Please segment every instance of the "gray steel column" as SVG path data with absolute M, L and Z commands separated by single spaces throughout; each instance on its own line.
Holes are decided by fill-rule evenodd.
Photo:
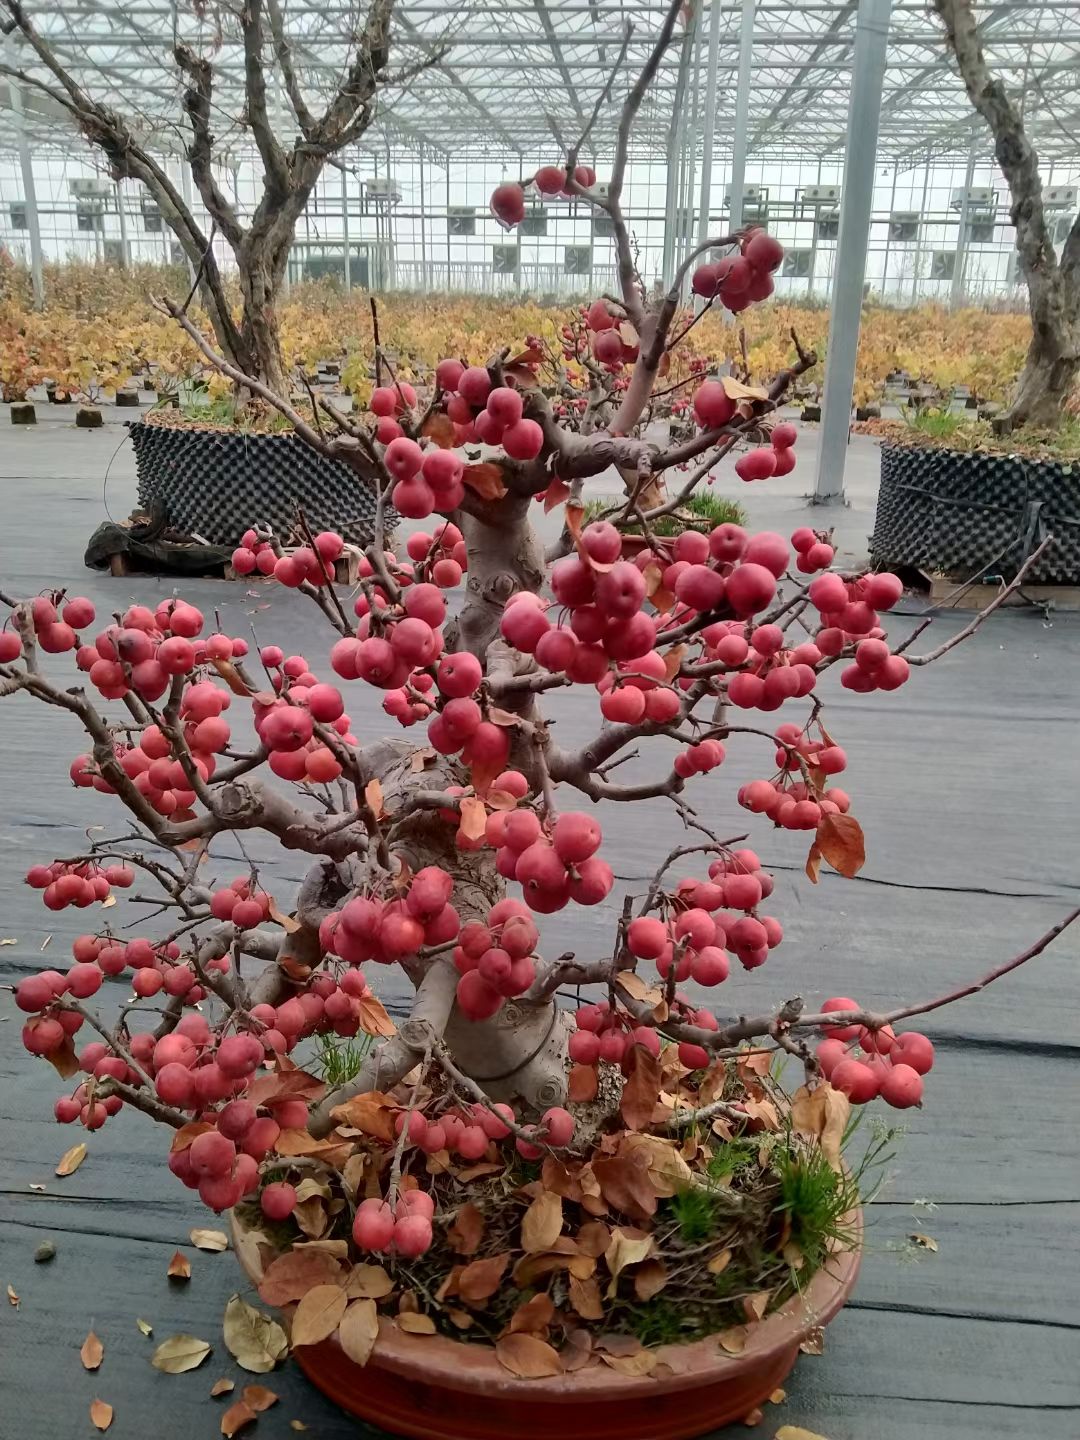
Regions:
M 697 243 L 703 244 L 709 237 L 709 215 L 711 203 L 712 166 L 715 134 L 715 115 L 717 100 L 717 78 L 721 9 L 720 0 L 711 0 L 710 8 L 704 127 L 702 145 L 702 168 L 700 186 Z
M 958 237 L 950 289 L 950 307 L 955 308 L 964 301 L 964 272 L 966 264 L 968 239 L 967 233 L 970 210 L 970 192 L 974 176 L 976 143 L 973 132 L 970 143 L 965 173 L 964 188 L 960 213 Z
M 860 0 L 857 16 L 838 243 L 836 253 L 824 390 L 823 416 L 814 503 L 843 502 L 843 480 L 856 366 L 866 255 L 872 208 L 876 153 L 891 6 L 891 0 Z
M 697 138 L 699 119 L 700 79 L 702 58 L 700 36 L 702 30 L 700 12 L 694 11 L 692 52 L 693 58 L 693 76 L 689 105 L 684 132 L 683 157 L 683 179 L 680 198 L 680 223 L 678 239 L 678 264 L 682 264 L 691 247 L 694 232 L 693 211 L 696 176 Z
M 741 13 L 731 180 L 730 186 L 729 229 L 733 232 L 743 225 L 743 197 L 747 143 L 750 87 L 756 5 L 755 0 L 741 0 Z
M 41 309 L 44 304 L 43 260 L 40 227 L 32 159 L 26 134 L 22 101 L 21 88 L 12 78 L 8 82 L 11 102 L 17 133 L 24 199 L 30 241 L 32 284 L 35 309 Z
M 117 200 L 121 254 L 121 266 L 126 269 L 130 263 L 130 257 L 126 215 L 124 207 L 124 198 L 121 184 L 118 180 L 115 184 L 115 191 Z
M 344 279 L 346 291 L 350 290 L 352 285 L 351 276 L 351 260 L 349 214 L 348 179 L 348 170 L 343 162 L 341 170 L 341 191 L 344 267 Z
M 675 270 L 675 257 L 677 253 L 678 213 L 684 143 L 684 123 L 691 35 L 686 33 L 681 48 L 668 135 L 664 234 L 662 272 L 665 285 L 670 282 Z
M 890 253 L 891 239 L 891 218 L 895 205 L 898 171 L 898 166 L 894 162 L 889 209 L 890 223 L 886 231 L 886 238 L 883 262 L 882 279 L 882 299 L 886 299 L 887 293 L 888 265 Z
M 428 273 L 427 228 L 426 203 L 424 176 L 424 148 L 421 142 L 419 150 L 420 227 L 421 251 L 420 288 L 425 291 L 429 288 Z
M 187 210 L 194 216 L 193 186 L 190 166 L 186 154 L 182 152 L 178 161 L 180 173 L 182 196 Z M 186 260 L 190 281 L 194 286 L 197 270 L 190 257 L 186 255 Z

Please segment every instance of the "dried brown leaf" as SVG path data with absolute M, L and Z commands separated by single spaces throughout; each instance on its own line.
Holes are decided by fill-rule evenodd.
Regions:
M 385 813 L 384 800 L 381 784 L 377 778 L 373 778 L 366 784 L 364 792 L 365 801 L 377 819 L 382 819 Z
M 213 1383 L 210 1393 L 212 1398 L 217 1398 L 234 1390 L 235 1386 L 233 1381 L 226 1377 L 221 1377 Z
M 538 1333 L 546 1330 L 553 1320 L 554 1314 L 554 1305 L 549 1295 L 543 1292 L 535 1295 L 518 1307 L 512 1315 L 508 1328 L 508 1333 Z
M 247 1385 L 241 1393 L 241 1397 L 255 1412 L 260 1413 L 270 1408 L 277 1403 L 279 1396 L 274 1392 L 266 1387 L 259 1385 Z
M 464 796 L 459 803 L 459 832 L 468 839 L 474 841 L 481 839 L 485 834 L 487 823 L 487 811 L 484 802 L 474 796 Z
M 356 1266 L 349 1272 L 344 1284 L 346 1297 L 350 1300 L 366 1299 L 375 1300 L 384 1298 L 393 1292 L 395 1284 L 383 1266 L 372 1264 L 362 1264 Z
M 775 1440 L 829 1440 L 818 1432 L 812 1432 L 800 1426 L 783 1425 L 776 1433 Z
M 338 1282 L 342 1274 L 341 1266 L 336 1259 L 320 1250 L 305 1247 L 293 1249 L 281 1255 L 268 1266 L 258 1287 L 260 1298 L 269 1305 L 278 1307 L 298 1301 L 312 1288 Z
M 316 1344 L 324 1340 L 337 1329 L 348 1303 L 344 1290 L 338 1284 L 326 1284 L 317 1286 L 305 1293 L 300 1300 L 292 1322 L 291 1335 L 293 1347 Z
M 458 1211 L 452 1224 L 447 1231 L 447 1239 L 455 1253 L 466 1256 L 474 1254 L 479 1247 L 484 1233 L 486 1222 L 483 1214 L 473 1202 L 466 1202 Z
M 566 1343 L 560 1354 L 566 1372 L 570 1373 L 580 1369 L 587 1365 L 592 1357 L 592 1337 L 590 1332 L 582 1327 L 569 1331 L 566 1337 Z
M 431 439 L 438 447 L 443 449 L 452 448 L 454 444 L 454 424 L 447 415 L 441 412 L 437 412 L 430 415 L 424 422 L 421 428 L 421 435 L 426 438 Z
M 235 1402 L 226 1409 L 222 1415 L 220 1425 L 220 1433 L 228 1438 L 234 1436 L 247 1426 L 257 1421 L 257 1413 L 242 1399 Z
M 104 1347 L 102 1342 L 92 1329 L 86 1337 L 80 1349 L 80 1358 L 84 1368 L 89 1371 L 97 1370 L 103 1361 Z
M 563 1373 L 563 1366 L 559 1356 L 553 1347 L 532 1334 L 514 1333 L 503 1337 L 496 1342 L 495 1349 L 496 1358 L 503 1367 L 519 1378 L 529 1379 L 555 1376 Z
M 202 1364 L 211 1352 L 211 1347 L 209 1343 L 192 1335 L 178 1334 L 168 1338 L 157 1347 L 151 1359 L 152 1365 L 163 1372 L 170 1374 L 180 1374 L 196 1368 Z
M 656 1351 L 643 1349 L 634 1354 L 623 1356 L 610 1354 L 605 1351 L 600 1351 L 600 1359 L 611 1368 L 621 1374 L 630 1377 L 645 1377 L 652 1373 L 658 1361 Z
M 437 1333 L 436 1326 L 433 1320 L 429 1315 L 411 1312 L 406 1312 L 398 1314 L 397 1323 L 400 1329 L 408 1333 L 419 1335 L 433 1335 Z
M 811 845 L 804 868 L 806 874 L 812 883 L 817 884 L 819 880 L 820 868 L 822 857 L 822 851 L 816 840 Z
M 582 1319 L 597 1321 L 603 1319 L 604 1311 L 597 1279 L 593 1276 L 586 1279 L 579 1279 L 571 1274 L 568 1288 L 570 1305 Z
M 718 1335 L 718 1343 L 727 1354 L 738 1355 L 742 1354 L 746 1347 L 748 1335 L 745 1327 L 736 1327 L 722 1332 Z
M 816 843 L 826 861 L 836 870 L 847 878 L 853 878 L 865 864 L 865 842 L 863 832 L 857 820 L 849 814 L 826 814 L 818 824 Z
M 172 1279 L 187 1281 L 191 1276 L 191 1264 L 187 1257 L 177 1250 L 171 1259 L 167 1268 L 167 1276 Z
M 502 466 L 492 462 L 483 462 L 465 466 L 462 475 L 462 482 L 482 498 L 488 500 L 495 500 L 503 498 L 508 493 L 503 478 Z
M 659 1097 L 661 1069 L 660 1057 L 636 1042 L 630 1049 L 627 1078 L 624 1083 L 620 1105 L 620 1112 L 625 1123 L 632 1131 L 644 1130 L 650 1123 Z
M 100 1399 L 95 1399 L 90 1403 L 89 1412 L 91 1421 L 97 1430 L 104 1432 L 110 1427 L 114 1416 L 114 1411 L 111 1405 Z
M 374 1299 L 362 1298 L 352 1302 L 345 1311 L 338 1329 L 338 1338 L 344 1352 L 356 1365 L 365 1366 L 378 1339 L 379 1321 Z
M 708 1273 L 715 1275 L 722 1273 L 730 1264 L 733 1254 L 731 1248 L 724 1248 L 710 1258 L 706 1266 Z
M 743 1296 L 742 1307 L 748 1321 L 761 1321 L 764 1317 L 772 1294 L 772 1290 L 762 1290 L 751 1295 Z
M 295 933 L 301 929 L 300 921 L 294 917 L 286 914 L 280 910 L 271 895 L 269 902 L 268 910 L 269 918 L 275 921 L 289 934 Z
M 195 1247 L 208 1252 L 215 1253 L 223 1252 L 229 1248 L 229 1241 L 227 1235 L 219 1230 L 197 1228 L 190 1232 L 190 1240 Z
M 267 1373 L 288 1354 L 288 1340 L 282 1327 L 275 1321 L 246 1302 L 238 1295 L 233 1295 L 227 1303 L 224 1316 L 224 1335 L 226 1346 L 241 1367 L 253 1373 Z
M 58 1049 L 50 1051 L 45 1057 L 55 1070 L 61 1079 L 68 1079 L 80 1072 L 80 1066 L 76 1054 L 73 1042 L 70 1036 L 66 1036 L 62 1044 Z
M 636 1298 L 643 1303 L 648 1301 L 661 1291 L 667 1283 L 668 1277 L 667 1268 L 659 1258 L 651 1258 L 646 1260 L 637 1267 L 633 1276 L 633 1287 Z
M 612 1232 L 610 1244 L 604 1258 L 612 1278 L 608 1291 L 608 1297 L 613 1298 L 616 1293 L 618 1277 L 627 1266 L 639 1264 L 648 1258 L 653 1247 L 653 1238 L 649 1235 L 639 1236 L 616 1226 Z
M 528 1254 L 550 1251 L 561 1233 L 563 1222 L 563 1211 L 562 1196 L 544 1190 L 530 1205 L 522 1221 L 521 1230 L 522 1249 Z
M 498 1255 L 486 1257 L 471 1263 L 463 1268 L 458 1279 L 458 1295 L 468 1304 L 479 1304 L 490 1298 L 498 1288 L 510 1259 L 509 1251 Z
M 909 1241 L 916 1246 L 927 1250 L 933 1253 L 939 1252 L 939 1244 L 933 1237 L 919 1232 L 914 1232 L 908 1235 Z
M 59 1162 L 55 1170 L 57 1176 L 66 1177 L 79 1168 L 87 1154 L 87 1147 L 85 1143 L 79 1142 L 66 1151 Z
M 153 1333 L 153 1326 L 143 1318 L 137 1318 L 136 1323 L 137 1327 L 142 1335 L 148 1339 Z
M 595 1065 L 573 1064 L 570 1070 L 568 1080 L 568 1098 L 571 1102 L 580 1104 L 589 1102 L 596 1097 L 598 1090 L 598 1072 Z
M 563 480 L 553 479 L 549 484 L 544 494 L 544 508 L 545 514 L 549 513 L 568 498 L 570 493 L 570 488 Z
M 590 1166 L 599 1184 L 603 1200 L 613 1208 L 635 1219 L 646 1219 L 656 1213 L 657 1197 L 649 1176 L 646 1156 L 627 1154 L 595 1159 Z
M 791 1124 L 796 1131 L 817 1138 L 823 1154 L 831 1167 L 839 1173 L 841 1166 L 841 1146 L 850 1115 L 851 1104 L 847 1096 L 824 1081 L 811 1090 L 804 1086 L 799 1089 L 793 1098 L 790 1114 Z

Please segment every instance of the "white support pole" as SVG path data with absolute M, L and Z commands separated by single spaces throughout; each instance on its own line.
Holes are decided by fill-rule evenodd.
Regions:
M 344 263 L 344 281 L 346 292 L 352 288 L 348 185 L 348 170 L 343 162 L 341 170 L 341 196 Z
M 717 78 L 721 9 L 720 0 L 711 0 L 709 23 L 708 61 L 706 85 L 704 127 L 702 143 L 702 169 L 700 186 L 697 243 L 702 244 L 709 238 L 712 191 L 712 170 L 715 133 L 715 113 L 717 101 Z M 704 297 L 696 297 L 695 307 L 699 312 L 705 303 Z
M 180 172 L 182 194 L 185 205 L 190 214 L 194 215 L 193 187 L 192 178 L 190 167 L 186 154 L 182 153 L 178 161 Z M 189 256 L 185 256 L 190 280 L 194 286 L 197 271 L 195 265 Z
M 9 80 L 8 84 L 18 143 L 23 192 L 30 243 L 32 284 L 35 310 L 43 308 L 45 298 L 43 274 L 43 259 L 35 180 L 31 155 L 25 127 L 21 88 L 14 80 Z
M 672 112 L 668 135 L 668 159 L 666 179 L 664 233 L 662 267 L 663 280 L 666 285 L 675 272 L 678 247 L 679 210 L 684 140 L 685 111 L 687 99 L 690 40 L 686 35 L 682 43 L 672 105 Z
M 130 264 L 130 256 L 126 214 L 124 206 L 124 196 L 121 182 L 115 181 L 115 188 L 119 225 L 119 233 L 121 252 L 121 268 L 127 268 Z
M 836 253 L 825 379 L 821 439 L 813 503 L 844 503 L 843 478 L 850 423 L 865 272 L 865 258 L 871 218 L 880 110 L 892 0 L 860 0 L 857 16 L 838 243 Z
M 731 179 L 730 186 L 729 228 L 732 233 L 743 225 L 743 198 L 748 132 L 749 106 L 756 0 L 741 0 L 741 12 Z
M 916 304 L 918 299 L 919 273 L 922 261 L 922 238 L 928 200 L 931 171 L 932 151 L 928 148 L 926 155 L 921 203 L 916 232 L 915 249 L 913 253 L 913 264 L 911 304 Z
M 420 288 L 425 291 L 429 289 L 427 233 L 427 207 L 425 187 L 424 148 L 422 142 L 419 148 L 419 193 L 420 203 L 421 283 Z
M 696 162 L 700 96 L 700 79 L 702 63 L 702 49 L 700 38 L 702 29 L 700 15 L 695 11 L 692 50 L 694 68 L 689 109 L 684 130 L 683 154 L 684 158 L 683 182 L 680 206 L 679 249 L 677 262 L 680 266 L 691 248 L 694 232 L 693 215 L 696 174 Z
M 974 175 L 976 155 L 975 137 L 973 132 L 969 148 L 959 220 L 958 239 L 954 259 L 950 290 L 950 307 L 955 308 L 963 303 L 970 209 L 970 196 Z

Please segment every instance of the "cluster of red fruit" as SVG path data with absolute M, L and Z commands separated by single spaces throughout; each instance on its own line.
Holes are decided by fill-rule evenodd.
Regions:
M 505 181 L 495 188 L 490 198 L 491 213 L 505 229 L 511 229 L 525 218 L 526 186 L 533 186 L 542 195 L 572 197 L 575 192 L 567 188 L 567 171 L 564 166 L 548 165 L 539 168 L 532 177 L 523 181 Z M 587 165 L 577 165 L 572 174 L 577 186 L 587 190 L 596 184 L 596 171 Z
M 493 446 L 500 445 L 510 458 L 524 461 L 534 459 L 543 447 L 543 432 L 538 422 L 523 417 L 523 396 L 510 382 L 496 385 L 489 370 L 483 366 L 466 366 L 458 359 L 444 358 L 436 366 L 436 386 L 446 397 L 446 413 L 454 425 L 454 437 L 457 444 L 479 441 Z
M 473 1020 L 487 1019 L 497 1013 L 505 999 L 524 994 L 532 985 L 536 975 L 534 952 L 539 939 L 539 933 L 527 906 L 515 898 L 507 896 L 491 907 L 484 922 L 470 920 L 462 929 L 452 957 L 461 977 L 457 987 L 457 1001 L 463 1013 Z M 501 811 L 489 816 L 489 829 L 493 821 L 510 818 Z M 529 811 L 514 811 L 513 815 L 536 817 Z M 488 843 L 500 843 L 493 838 Z
M 770 445 L 757 447 L 746 452 L 736 461 L 735 471 L 743 481 L 750 482 L 786 475 L 795 468 L 796 461 L 793 449 L 798 433 L 794 425 L 788 422 L 783 422 L 773 427 L 770 437 Z M 830 552 L 829 559 L 814 567 L 819 569 L 826 568 L 833 558 Z
M 633 363 L 638 357 L 639 351 L 636 334 L 631 327 L 623 328 L 624 318 L 613 311 L 605 300 L 599 299 L 591 304 L 585 313 L 586 326 L 591 333 L 591 348 L 594 359 L 614 372 L 625 364 Z
M 323 532 L 314 537 L 314 546 L 299 547 L 287 555 L 279 555 L 270 539 L 263 539 L 254 528 L 250 528 L 242 536 L 240 546 L 232 553 L 232 565 L 237 574 L 243 576 L 255 573 L 265 576 L 272 576 L 289 588 L 297 588 L 306 581 L 317 586 L 326 584 L 334 578 L 334 562 L 343 554 L 344 542 L 341 536 L 333 532 Z
M 716 262 L 699 265 L 692 274 L 691 287 L 694 293 L 707 299 L 718 298 L 726 309 L 734 313 L 742 312 L 752 303 L 766 300 L 774 291 L 773 275 L 784 259 L 784 247 L 763 229 L 753 228 L 746 233 L 741 241 L 739 254 L 725 257 Z
M 814 740 L 798 725 L 787 722 L 777 727 L 775 734 L 778 745 L 775 759 L 781 773 L 774 780 L 758 779 L 744 784 L 737 794 L 738 803 L 753 813 L 765 815 L 782 828 L 796 830 L 816 830 L 824 815 L 848 812 L 850 800 L 846 792 L 837 787 L 824 788 L 824 780 L 846 769 L 847 758 L 843 748 L 826 739 Z M 802 780 L 792 781 L 791 774 L 803 772 L 804 766 L 812 778 L 812 786 Z
M 457 586 L 468 567 L 467 550 L 460 528 L 447 521 L 443 521 L 434 535 L 421 531 L 416 531 L 408 537 L 406 544 L 407 554 L 416 567 L 411 575 L 403 576 L 400 562 L 396 562 L 395 579 L 404 587 L 411 583 L 414 577 L 418 580 L 430 579 L 435 585 L 443 589 L 451 589 Z M 365 574 L 364 564 L 369 564 L 365 556 L 360 573 Z
M 57 861 L 47 866 L 37 865 L 30 868 L 25 877 L 26 884 L 43 892 L 43 902 L 48 909 L 56 911 L 72 906 L 85 908 L 95 902 L 107 899 L 112 888 L 129 888 L 134 881 L 134 873 L 129 866 L 122 865 L 98 866 L 90 862 L 70 864 Z
M 923 1093 L 923 1076 L 929 1072 L 934 1063 L 934 1046 L 926 1035 L 912 1031 L 896 1035 L 889 1024 L 875 1030 L 856 1025 L 828 1027 L 825 1031 L 826 1038 L 817 1046 L 816 1057 L 823 1073 L 835 1089 L 842 1091 L 853 1103 L 862 1104 L 879 1097 L 894 1108 L 902 1109 L 920 1105 Z M 847 997 L 832 997 L 823 1003 L 822 1012 L 859 1011 L 858 1003 Z M 856 1045 L 862 1052 L 862 1058 L 853 1053 Z
M 460 926 L 458 912 L 450 902 L 453 885 L 452 877 L 438 867 L 428 866 L 413 875 L 407 894 L 388 901 L 373 893 L 355 896 L 324 918 L 320 928 L 320 942 L 324 951 L 336 955 L 347 964 L 357 965 L 369 960 L 390 964 L 415 955 L 423 945 L 442 945 L 457 938 Z
M 215 660 L 226 661 L 247 654 L 247 642 L 218 633 L 198 639 L 204 623 L 202 612 L 181 600 L 166 600 L 152 612 L 145 606 L 133 605 L 122 615 L 120 625 L 107 628 L 90 644 L 78 644 L 75 662 L 105 699 L 121 699 L 132 690 L 142 699 L 152 702 L 164 695 L 173 676 L 187 674 L 197 665 Z
M 417 395 L 412 385 L 404 381 L 396 381 L 392 386 L 378 386 L 373 389 L 369 403 L 372 413 L 377 417 L 376 438 L 382 445 L 388 445 L 394 439 L 402 436 L 406 433 L 396 417 L 409 413 L 410 417 L 417 407 Z
M 44 595 L 33 598 L 31 605 L 31 614 L 37 646 L 48 653 L 62 653 L 75 648 L 79 643 L 77 631 L 94 622 L 95 610 L 92 602 L 83 597 L 71 597 L 58 609 L 59 599 Z M 23 650 L 21 638 L 15 631 L 0 630 L 0 663 L 9 663 L 19 658 Z

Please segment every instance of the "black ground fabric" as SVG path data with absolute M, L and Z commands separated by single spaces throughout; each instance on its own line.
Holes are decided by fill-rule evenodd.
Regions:
M 840 1440 L 1071 1440 L 1080 1436 L 1078 1057 L 1080 925 L 1042 956 L 980 995 L 925 1018 L 938 1052 L 922 1111 L 906 1112 L 880 1196 L 868 1214 L 867 1255 L 853 1301 L 827 1331 L 823 1356 L 801 1358 L 782 1405 L 770 1408 L 756 1433 L 770 1440 L 785 1422 Z M 803 875 L 807 837 L 772 830 L 733 804 L 738 784 L 772 771 L 772 747 L 754 737 L 736 737 L 719 772 L 691 781 L 688 799 L 724 834 L 746 832 L 777 880 L 770 904 L 787 937 L 762 970 L 736 976 L 708 997 L 721 1013 L 752 1012 L 798 992 L 812 1005 L 835 993 L 880 1006 L 934 996 L 1019 952 L 1077 903 L 1080 856 L 1080 618 L 1027 612 L 995 615 L 978 635 L 892 693 L 854 696 L 825 680 L 828 728 L 850 757 L 844 782 L 867 837 L 867 866 L 854 882 L 826 873 L 816 888 Z M 0 1282 L 21 1297 L 17 1310 L 0 1294 L 0 1435 L 5 1440 L 67 1440 L 92 1434 L 87 1407 L 98 1396 L 116 1408 L 109 1440 L 210 1440 L 219 1433 L 222 1402 L 208 1397 L 216 1378 L 266 1382 L 282 1399 L 251 1431 L 262 1440 L 284 1440 L 297 1418 L 315 1440 L 379 1439 L 325 1401 L 290 1363 L 271 1376 L 245 1377 L 225 1351 L 220 1325 L 226 1299 L 246 1287 L 232 1254 L 203 1254 L 187 1243 L 190 1228 L 216 1222 L 165 1169 L 168 1135 L 139 1115 L 122 1115 L 88 1138 L 88 1159 L 66 1180 L 53 1174 L 62 1152 L 83 1135 L 51 1121 L 57 1079 L 19 1045 L 19 1017 L 9 993 L 0 991 Z M 0 985 L 67 957 L 90 912 L 49 913 L 21 880 L 29 863 L 79 852 L 87 826 L 117 824 L 109 798 L 69 786 L 67 765 L 84 747 L 70 717 L 19 697 L 0 701 L 0 939 Z M 118 579 L 79 568 L 85 537 L 100 517 L 100 477 L 79 499 L 49 480 L 15 487 L 0 544 L 0 585 L 23 594 L 71 576 L 105 615 L 134 601 L 155 605 L 175 584 L 152 576 Z M 545 951 L 599 955 L 609 948 L 620 894 L 642 882 L 683 832 L 672 807 L 659 801 L 602 810 L 604 850 L 619 883 L 605 907 L 567 910 L 543 923 Z M 280 588 L 194 579 L 179 588 L 225 629 L 302 651 L 321 670 L 332 636 L 304 598 Z M 170 1377 L 150 1368 L 153 1344 L 179 1331 L 206 1338 L 215 1352 L 198 1371 Z M 582 743 L 599 725 L 594 696 L 556 693 L 549 708 L 561 744 Z M 303 870 L 303 859 L 251 834 L 244 841 L 284 903 Z M 377 693 L 354 683 L 347 698 L 355 732 L 366 741 L 387 732 Z M 619 772 L 626 782 L 657 771 L 668 742 L 657 742 Z M 77 1351 L 91 1325 L 106 1345 L 100 1370 L 84 1372 Z M 169 1282 L 165 1267 L 179 1246 L 193 1261 L 189 1283 Z M 915 643 L 926 650 L 966 622 L 950 614 Z M 245 867 L 228 838 L 216 873 L 227 879 Z M 142 935 L 135 904 L 105 913 Z M 937 1253 L 912 1249 L 906 1237 L 917 1232 L 937 1240 Z M 50 1264 L 34 1264 L 34 1249 L 47 1238 L 57 1247 Z M 110 981 L 98 997 L 109 1010 L 127 991 Z M 864 1130 L 899 1117 L 883 1110 L 866 1118 Z M 387 997 L 402 1014 L 401 986 Z M 534 1435 L 524 1412 L 518 1436 Z

